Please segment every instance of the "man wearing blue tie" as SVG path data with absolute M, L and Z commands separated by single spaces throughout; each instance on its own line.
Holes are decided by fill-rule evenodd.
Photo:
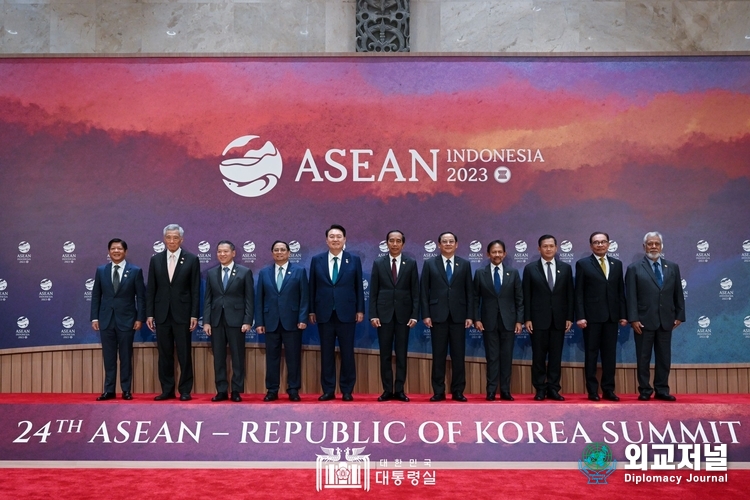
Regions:
M 266 335 L 266 374 L 265 381 L 267 393 L 263 400 L 267 402 L 277 400 L 280 383 L 280 366 L 282 343 L 284 347 L 287 369 L 287 393 L 291 401 L 300 401 L 299 391 L 301 387 L 301 356 L 302 332 L 307 325 L 309 306 L 309 286 L 306 271 L 303 267 L 289 262 L 290 249 L 288 243 L 276 240 L 272 245 L 273 264 L 262 269 L 259 274 L 256 297 L 256 332 Z
M 341 363 L 339 383 L 343 401 L 353 401 L 352 393 L 356 380 L 356 372 L 354 350 L 354 338 L 356 324 L 364 320 L 364 296 L 361 261 L 359 257 L 343 250 L 347 239 L 345 227 L 334 224 L 326 232 L 326 242 L 330 251 L 314 256 L 311 261 L 309 290 L 310 304 L 309 320 L 313 324 L 318 324 L 321 348 L 321 384 L 323 393 L 318 400 L 325 401 L 335 399 L 336 376 L 335 369 L 335 345 L 337 339 L 340 347 Z

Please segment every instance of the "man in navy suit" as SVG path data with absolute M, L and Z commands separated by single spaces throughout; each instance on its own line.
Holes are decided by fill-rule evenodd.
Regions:
M 214 359 L 215 381 L 217 393 L 212 402 L 228 400 L 228 388 L 226 359 L 228 343 L 232 360 L 231 399 L 235 402 L 242 401 L 240 393 L 244 392 L 245 366 L 245 333 L 251 330 L 254 312 L 254 284 L 252 271 L 247 267 L 235 264 L 234 259 L 236 255 L 234 243 L 223 239 L 218 243 L 216 252 L 220 265 L 208 270 L 204 299 L 203 331 L 210 337 Z
M 643 259 L 628 266 L 625 279 L 626 289 L 627 317 L 634 331 L 637 360 L 637 373 L 639 388 L 639 400 L 648 401 L 654 392 L 656 399 L 667 401 L 677 400 L 669 391 L 668 379 L 671 366 L 671 347 L 672 331 L 685 321 L 685 304 L 679 267 L 675 263 L 662 258 L 663 242 L 662 234 L 655 232 L 648 232 L 644 237 L 643 247 L 646 253 Z M 653 388 L 650 383 L 650 364 L 652 348 L 655 356 L 655 370 Z
M 500 387 L 501 400 L 514 401 L 510 388 L 514 341 L 516 335 L 521 334 L 524 312 L 522 287 L 519 272 L 503 263 L 506 253 L 504 241 L 495 240 L 488 243 L 487 250 L 490 261 L 488 265 L 477 270 L 474 277 L 475 299 L 476 304 L 475 327 L 483 333 L 487 365 L 486 400 L 491 401 L 495 400 L 499 377 Z
M 354 350 L 354 338 L 356 324 L 364 320 L 364 297 L 361 262 L 359 257 L 343 250 L 346 242 L 346 231 L 344 227 L 334 224 L 326 232 L 326 240 L 329 251 L 313 257 L 311 262 L 309 287 L 310 307 L 309 319 L 312 324 L 318 323 L 321 347 L 321 384 L 323 393 L 318 400 L 325 401 L 335 399 L 336 374 L 335 369 L 335 344 L 337 338 L 340 347 L 341 363 L 339 382 L 343 401 L 353 401 L 352 393 L 356 379 L 356 372 Z
M 524 269 L 523 280 L 525 327 L 531 336 L 532 352 L 532 383 L 536 390 L 534 400 L 541 401 L 548 397 L 554 400 L 563 401 L 564 397 L 560 395 L 561 361 L 565 333 L 571 329 L 574 312 L 574 284 L 571 266 L 554 258 L 557 251 L 557 242 L 555 236 L 544 234 L 538 241 L 541 259 L 527 264 Z
M 433 357 L 431 378 L 434 395 L 429 400 L 433 402 L 446 400 L 445 387 L 446 363 L 449 345 L 452 366 L 451 391 L 453 400 L 465 402 L 467 398 L 463 394 L 466 385 L 465 370 L 465 330 L 473 325 L 474 295 L 470 263 L 466 260 L 456 256 L 457 238 L 452 232 L 443 232 L 438 239 L 441 255 L 425 261 L 422 269 L 420 302 L 424 325 L 431 329 L 432 353 Z
M 575 294 L 576 324 L 582 329 L 585 353 L 585 375 L 588 400 L 599 401 L 599 384 L 596 377 L 597 360 L 601 354 L 602 374 L 601 378 L 602 398 L 612 401 L 620 401 L 615 392 L 616 351 L 618 332 L 618 323 L 623 326 L 627 325 L 622 262 L 608 255 L 609 235 L 603 232 L 595 232 L 590 235 L 591 256 L 580 259 L 576 264 L 575 285 Z
M 102 352 L 105 371 L 104 392 L 96 401 L 114 399 L 117 367 L 118 350 L 120 363 L 120 384 L 123 399 L 132 400 L 132 363 L 134 334 L 141 326 L 146 317 L 145 306 L 145 288 L 142 269 L 126 261 L 127 243 L 121 239 L 115 238 L 107 243 L 111 263 L 98 267 L 96 272 L 91 304 L 91 314 L 92 328 L 101 333 Z
M 273 264 L 262 269 L 259 273 L 256 298 L 256 332 L 266 335 L 266 376 L 265 380 L 267 391 L 264 402 L 277 400 L 280 383 L 280 366 L 282 343 L 284 348 L 287 368 L 287 393 L 290 401 L 300 401 L 299 391 L 301 387 L 301 360 L 302 330 L 306 329 L 309 311 L 309 285 L 305 268 L 289 262 L 290 249 L 287 242 L 277 240 L 272 245 Z
M 177 223 L 165 226 L 163 233 L 166 250 L 155 255 L 150 259 L 146 298 L 147 327 L 156 333 L 158 354 L 158 370 L 162 393 L 153 399 L 160 401 L 175 398 L 174 352 L 176 347 L 177 356 L 181 372 L 178 387 L 181 402 L 192 400 L 190 393 L 193 386 L 193 373 L 191 343 L 191 332 L 197 327 L 199 312 L 200 278 L 200 266 L 198 257 L 181 248 L 185 232 Z
M 406 376 L 408 343 L 410 328 L 416 325 L 419 311 L 419 285 L 416 261 L 403 255 L 402 251 L 405 241 L 405 235 L 400 230 L 392 230 L 387 235 L 388 254 L 375 260 L 372 267 L 370 290 L 370 321 L 373 327 L 377 328 L 380 351 L 380 372 L 384 391 L 377 401 L 386 401 L 393 398 L 408 403 L 409 399 L 404 390 Z M 395 341 L 396 365 L 395 387 L 393 378 L 392 355 Z

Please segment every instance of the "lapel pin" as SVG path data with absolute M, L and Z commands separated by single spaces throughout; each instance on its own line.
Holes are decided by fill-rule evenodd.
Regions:
M 347 260 L 346 258 L 345 263 L 347 263 L 348 265 L 349 261 L 348 258 Z

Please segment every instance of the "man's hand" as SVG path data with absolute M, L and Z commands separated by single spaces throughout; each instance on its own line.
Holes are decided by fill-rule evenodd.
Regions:
M 571 328 L 573 323 L 571 323 L 573 322 L 568 320 L 565 324 L 565 332 L 569 332 Z
M 155 332 L 155 328 L 154 319 L 153 317 L 148 317 L 146 321 L 147 327 L 153 332 Z
M 92 320 L 92 329 L 96 331 L 99 331 L 99 324 L 98 320 L 94 320 L 93 322 Z
M 480 321 L 476 321 L 475 324 L 476 329 L 483 332 L 485 329 L 482 322 Z
M 203 330 L 204 332 L 207 336 L 211 336 L 212 334 L 212 328 L 210 324 L 204 324 Z
M 140 321 L 135 321 L 133 328 L 133 330 L 137 331 L 141 329 L 142 325 L 142 322 Z
M 414 327 L 417 323 L 417 320 L 412 318 L 408 321 L 407 326 L 410 328 Z
M 531 334 L 533 334 L 533 326 L 532 321 L 526 321 L 525 323 L 525 327 L 527 331 Z
M 631 326 L 637 335 L 638 334 L 642 334 L 642 332 L 643 324 L 638 321 L 633 321 L 632 323 L 631 321 Z
M 309 320 L 311 324 L 316 324 L 316 314 L 314 313 L 310 313 L 309 316 Z
M 423 318 L 423 323 L 426 327 L 431 328 L 432 328 L 433 325 L 432 324 L 431 318 L 427 317 L 429 318 Z
M 674 322 L 674 324 L 673 329 L 677 328 L 681 323 L 681 321 L 676 319 Z
M 244 333 L 245 333 L 251 330 L 252 329 L 252 325 L 250 324 L 243 324 L 241 328 L 241 332 Z
M 587 327 L 587 320 L 583 319 L 581 319 L 577 321 L 576 324 L 579 328 L 584 329 Z
M 523 329 L 523 325 L 520 323 L 516 323 L 515 326 L 515 334 L 521 334 Z
M 361 323 L 364 319 L 364 313 L 362 312 L 357 312 L 356 315 L 356 321 L 357 323 Z
M 379 318 L 371 318 L 370 321 L 372 326 L 376 328 L 378 328 L 382 326 L 380 321 Z
M 191 317 L 190 320 L 189 330 L 192 332 L 197 327 L 198 323 L 198 318 Z

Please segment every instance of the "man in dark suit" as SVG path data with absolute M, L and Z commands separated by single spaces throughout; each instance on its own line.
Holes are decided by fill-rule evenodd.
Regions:
M 370 288 L 370 320 L 373 327 L 377 328 L 380 351 L 380 372 L 384 391 L 377 401 L 385 401 L 393 399 L 408 403 L 409 399 L 404 390 L 406 376 L 408 343 L 410 328 L 416 325 L 419 311 L 419 285 L 416 261 L 403 255 L 402 251 L 405 241 L 404 233 L 396 229 L 387 233 L 388 254 L 375 260 L 372 270 Z M 393 377 L 392 354 L 395 341 L 396 365 L 395 387 Z
M 615 392 L 616 351 L 618 332 L 618 322 L 623 326 L 627 325 L 622 262 L 608 255 L 609 235 L 603 232 L 593 232 L 590 237 L 591 256 L 580 259 L 576 264 L 575 287 L 575 305 L 577 324 L 583 331 L 585 355 L 585 377 L 588 400 L 599 401 L 599 384 L 596 377 L 597 360 L 601 354 L 602 375 L 601 380 L 602 398 L 612 401 L 620 401 Z
M 287 242 L 277 240 L 271 245 L 274 264 L 264 268 L 259 273 L 256 298 L 256 332 L 266 335 L 266 373 L 265 382 L 267 390 L 264 402 L 277 400 L 280 383 L 280 366 L 282 343 L 284 348 L 287 371 L 287 393 L 290 400 L 296 402 L 300 401 L 299 391 L 301 387 L 301 360 L 302 330 L 306 329 L 309 310 L 309 285 L 305 268 L 289 262 L 290 249 Z
M 123 399 L 132 400 L 132 369 L 133 341 L 135 332 L 140 329 L 146 317 L 145 306 L 145 286 L 141 268 L 125 261 L 127 250 L 127 242 L 115 237 L 107 243 L 111 263 L 98 267 L 96 272 L 91 304 L 91 314 L 92 328 L 101 333 L 102 352 L 105 371 L 104 391 L 97 401 L 114 399 L 117 368 L 118 350 L 120 363 L 120 384 Z
M 214 359 L 215 381 L 217 393 L 212 402 L 228 400 L 228 388 L 226 359 L 228 343 L 232 360 L 231 398 L 234 402 L 242 401 L 240 393 L 244 392 L 245 366 L 245 333 L 252 328 L 254 309 L 254 284 L 252 271 L 244 266 L 235 264 L 234 259 L 236 255 L 234 243 L 223 239 L 218 243 L 216 252 L 220 265 L 208 270 L 204 297 L 203 330 L 210 337 Z
M 421 278 L 421 292 L 420 299 L 423 322 L 431 331 L 432 355 L 432 379 L 433 395 L 429 401 L 445 401 L 445 386 L 446 362 L 449 345 L 452 367 L 451 391 L 453 401 L 468 401 L 463 393 L 466 384 L 465 371 L 465 330 L 471 327 L 474 303 L 472 277 L 470 263 L 466 260 L 456 256 L 457 238 L 452 232 L 443 232 L 438 239 L 441 255 L 427 260 L 423 266 Z
M 487 363 L 486 400 L 491 401 L 495 400 L 499 377 L 501 400 L 514 401 L 510 391 L 511 373 L 515 335 L 521 334 L 524 312 L 522 287 L 519 272 L 502 263 L 506 255 L 505 243 L 499 239 L 488 243 L 487 250 L 490 261 L 488 265 L 477 270 L 474 277 L 474 290 L 476 306 L 475 327 L 482 331 Z
M 639 400 L 648 402 L 655 389 L 655 399 L 667 401 L 675 401 L 676 397 L 669 393 L 668 379 L 671 366 L 671 342 L 673 329 L 685 321 L 685 305 L 681 282 L 680 270 L 677 264 L 662 258 L 663 242 L 662 234 L 655 232 L 648 232 L 644 237 L 643 247 L 646 252 L 644 258 L 628 266 L 625 279 L 626 289 L 627 317 L 634 331 L 637 361 L 637 373 L 639 388 Z M 653 388 L 650 383 L 650 364 L 652 349 L 655 357 L 655 370 Z
M 571 329 L 574 312 L 574 284 L 571 266 L 555 258 L 557 250 L 557 242 L 555 236 L 544 234 L 538 241 L 541 259 L 527 264 L 524 269 L 523 280 L 524 308 L 525 326 L 531 336 L 532 352 L 532 383 L 536 390 L 534 400 L 541 401 L 548 397 L 554 400 L 563 401 L 564 397 L 560 395 L 561 361 L 565 333 Z
M 191 346 L 191 333 L 198 325 L 200 285 L 200 265 L 197 257 L 181 248 L 185 231 L 176 223 L 165 226 L 163 233 L 166 250 L 151 257 L 149 268 L 146 300 L 147 326 L 156 333 L 159 357 L 158 370 L 162 393 L 153 399 L 160 401 L 175 398 L 174 351 L 176 346 L 177 356 L 181 372 L 178 387 L 181 402 L 192 399 L 190 394 L 193 386 L 193 372 Z
M 323 393 L 318 400 L 325 401 L 335 399 L 336 374 L 335 369 L 335 345 L 337 338 L 340 347 L 341 363 L 339 378 L 339 384 L 343 401 L 353 401 L 352 393 L 356 380 L 356 372 L 354 350 L 354 338 L 356 324 L 364 320 L 364 296 L 361 261 L 359 257 L 343 250 L 346 242 L 346 232 L 345 227 L 333 224 L 326 232 L 326 241 L 330 251 L 316 255 L 312 258 L 310 270 L 310 308 L 309 319 L 312 324 L 318 324 L 321 347 L 321 384 Z

